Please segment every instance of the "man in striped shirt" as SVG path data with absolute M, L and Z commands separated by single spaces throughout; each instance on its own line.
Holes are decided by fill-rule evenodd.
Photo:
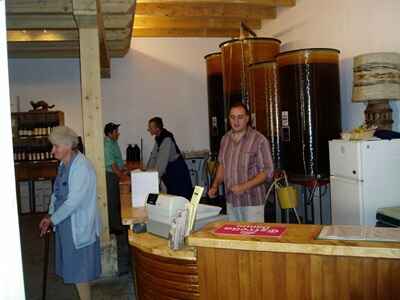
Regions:
M 264 222 L 264 210 L 266 190 L 265 182 L 272 179 L 273 175 L 273 164 L 271 154 L 270 145 L 267 139 L 259 132 L 253 129 L 249 125 L 250 115 L 248 109 L 240 102 L 232 105 L 229 114 L 229 119 L 231 130 L 226 133 L 222 139 L 218 158 L 219 164 L 215 178 L 208 193 L 209 197 L 215 197 L 218 191 L 219 186 L 223 181 L 225 184 L 225 192 L 227 203 L 227 212 L 230 220 L 235 221 L 241 221 Z

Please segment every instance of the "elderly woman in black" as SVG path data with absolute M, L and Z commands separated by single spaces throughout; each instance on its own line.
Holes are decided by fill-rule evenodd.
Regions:
M 159 175 L 167 189 L 167 193 L 170 194 L 184 197 L 189 200 L 191 199 L 192 191 L 193 189 L 188 168 L 183 158 L 180 150 L 176 142 L 173 134 L 163 127 L 163 120 L 159 117 L 150 118 L 148 125 L 148 130 L 150 134 L 155 136 L 155 144 L 152 151 L 146 169 L 154 169 L 158 171 Z

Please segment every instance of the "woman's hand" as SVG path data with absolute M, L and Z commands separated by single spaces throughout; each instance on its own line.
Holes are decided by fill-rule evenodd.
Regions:
M 49 229 L 52 224 L 51 219 L 47 216 L 40 221 L 39 225 L 40 233 L 40 237 L 44 236 L 49 230 Z

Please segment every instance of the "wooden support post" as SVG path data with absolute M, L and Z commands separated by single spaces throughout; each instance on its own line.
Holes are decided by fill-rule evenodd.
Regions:
M 101 95 L 101 85 L 100 48 L 99 29 L 97 15 L 96 1 L 91 1 L 73 0 L 74 16 L 78 24 L 79 36 L 80 59 L 81 79 L 81 99 L 83 119 L 83 125 L 85 148 L 85 152 L 87 156 L 93 164 L 96 171 L 97 181 L 98 206 L 100 210 L 102 222 L 102 232 L 101 236 L 102 254 L 102 264 L 103 276 L 111 276 L 117 273 L 116 245 L 111 240 L 109 232 L 108 213 L 104 156 L 102 110 Z
M 97 181 L 98 206 L 101 212 L 102 226 L 101 245 L 102 243 L 102 262 L 103 274 L 112 275 L 116 272 L 116 268 L 115 259 L 110 259 L 110 256 L 114 256 L 112 250 L 104 250 L 111 248 L 111 244 L 109 232 L 106 185 L 104 155 L 102 119 L 101 87 L 100 70 L 100 58 L 98 29 L 96 28 L 79 28 L 80 44 L 81 89 L 81 96 L 82 106 L 85 149 L 86 156 L 90 159 L 96 169 Z
M 93 164 L 96 170 L 99 205 L 101 210 L 104 232 L 104 236 L 102 240 L 109 241 L 108 232 L 108 221 L 106 195 L 106 189 L 103 142 L 101 93 L 100 76 L 100 66 L 98 33 L 96 28 L 79 28 L 80 42 L 80 54 L 82 106 L 84 135 L 86 154 Z

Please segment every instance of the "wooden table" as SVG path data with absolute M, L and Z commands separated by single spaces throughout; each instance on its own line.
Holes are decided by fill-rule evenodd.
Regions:
M 398 281 L 400 270 L 400 243 L 359 242 L 349 241 L 327 241 L 315 240 L 322 227 L 318 225 L 287 225 L 288 229 L 281 239 L 269 238 L 218 236 L 214 234 L 213 230 L 224 222 L 216 222 L 191 235 L 188 240 L 189 245 L 197 247 L 197 260 L 199 272 L 200 292 L 200 299 L 253 299 L 325 299 L 400 299 L 400 285 Z

